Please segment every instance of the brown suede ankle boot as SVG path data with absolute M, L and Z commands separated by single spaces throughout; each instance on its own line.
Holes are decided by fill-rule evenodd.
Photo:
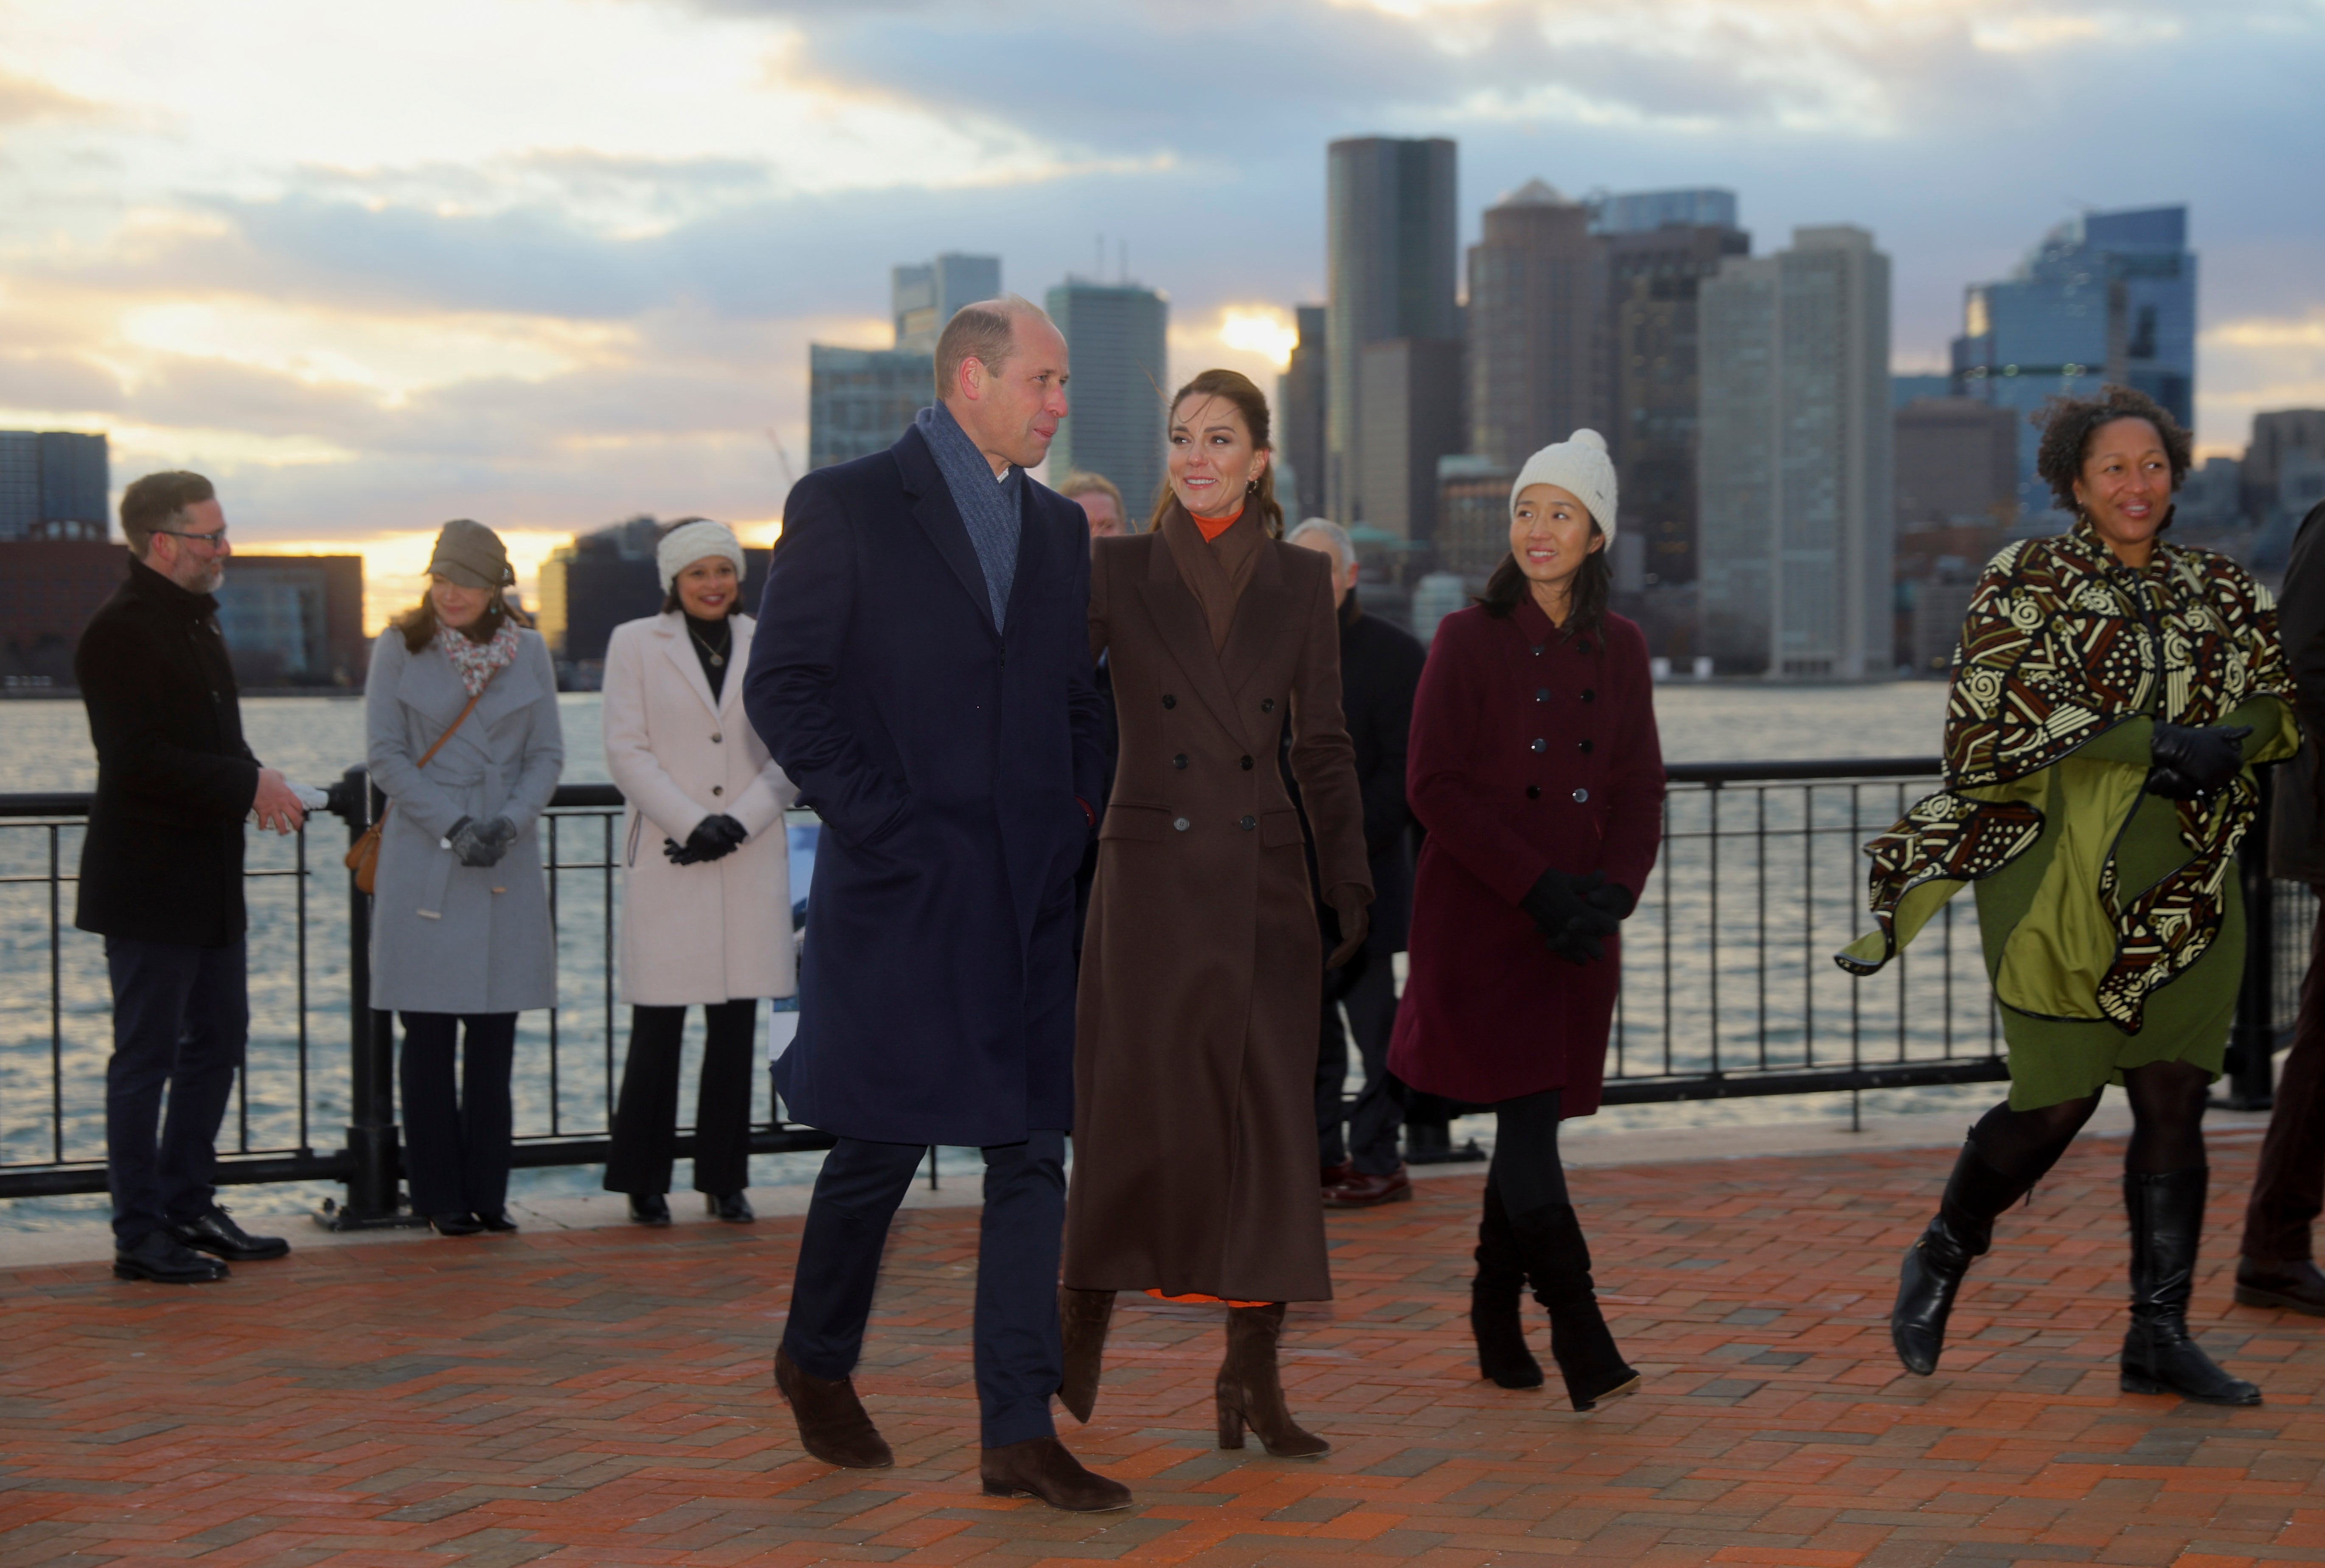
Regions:
M 1085 1424 L 1090 1420 L 1099 1386 L 1104 1350 L 1116 1292 L 1080 1290 L 1061 1285 L 1059 1307 L 1061 1338 L 1061 1382 L 1057 1395 L 1068 1411 Z
M 824 1379 L 800 1369 L 786 1350 L 779 1348 L 773 1367 L 777 1387 L 792 1409 L 803 1445 L 811 1456 L 841 1468 L 874 1469 L 892 1467 L 895 1460 L 889 1446 L 880 1435 L 853 1389 L 851 1378 Z
M 1241 1450 L 1246 1425 L 1258 1434 L 1269 1456 L 1280 1458 L 1319 1458 L 1329 1452 L 1329 1443 L 1301 1428 L 1290 1415 L 1280 1381 L 1276 1353 L 1285 1311 L 1285 1304 L 1276 1303 L 1255 1306 L 1228 1308 L 1227 1351 L 1214 1385 L 1219 1448 Z

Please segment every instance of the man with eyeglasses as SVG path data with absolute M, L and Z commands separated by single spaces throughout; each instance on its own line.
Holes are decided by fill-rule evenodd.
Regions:
M 285 1240 L 247 1235 L 214 1200 L 214 1146 L 246 1043 L 248 1020 L 243 861 L 245 819 L 283 834 L 302 825 L 301 799 L 282 774 L 259 765 L 243 738 L 236 688 L 212 598 L 232 551 L 213 485 L 199 474 L 165 471 L 138 479 L 125 491 L 119 512 L 130 554 L 128 580 L 93 617 L 75 652 L 75 673 L 89 719 L 99 769 L 81 858 L 76 926 L 103 936 L 114 1002 L 114 1049 L 107 1069 L 107 1134 L 117 1278 L 196 1284 L 227 1277 L 227 1262 L 283 1257 Z

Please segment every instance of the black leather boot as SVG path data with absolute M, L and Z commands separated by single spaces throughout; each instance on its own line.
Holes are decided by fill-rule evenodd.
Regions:
M 1099 1386 L 1105 1344 L 1116 1296 L 1113 1291 L 1081 1290 L 1061 1285 L 1059 1298 L 1061 1350 L 1061 1382 L 1057 1395 L 1069 1412 L 1085 1424 L 1090 1420 Z
M 1477 1348 L 1481 1376 L 1507 1389 L 1527 1390 L 1542 1387 L 1545 1378 L 1525 1340 L 1521 1309 L 1525 1278 L 1518 1246 L 1497 1188 L 1489 1182 L 1485 1189 L 1483 1209 L 1474 1257 L 1478 1269 L 1471 1285 L 1470 1322 Z
M 2132 1320 L 2120 1362 L 2120 1387 L 2127 1393 L 2172 1394 L 2200 1403 L 2235 1406 L 2260 1405 L 2263 1395 L 2254 1384 L 2228 1375 L 2189 1335 L 2186 1320 L 2199 1248 L 2209 1176 L 2207 1167 L 2160 1175 L 2126 1175 L 2125 1192 L 2131 1235 Z
M 2032 1190 L 2033 1181 L 2008 1176 L 1987 1163 L 1973 1141 L 1966 1139 L 1947 1184 L 1938 1213 L 1904 1257 L 1891 1322 L 1893 1345 L 1903 1366 L 1917 1375 L 1931 1376 L 1940 1360 L 1950 1311 L 1970 1261 L 1990 1248 L 1994 1219 Z
M 1535 1299 L 1549 1312 L 1552 1326 L 1552 1350 L 1575 1411 L 1593 1410 L 1599 1402 L 1635 1391 L 1640 1375 L 1623 1359 L 1597 1303 L 1589 1249 L 1572 1205 L 1555 1202 L 1512 1218 L 1511 1224 L 1526 1277 L 1533 1283 Z

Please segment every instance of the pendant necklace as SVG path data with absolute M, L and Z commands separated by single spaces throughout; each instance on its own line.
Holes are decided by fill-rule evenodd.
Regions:
M 690 624 L 688 628 L 690 636 L 694 640 L 715 668 L 723 668 L 727 661 L 726 652 L 713 647 L 700 637 Z M 728 648 L 731 648 L 731 626 L 728 630 Z

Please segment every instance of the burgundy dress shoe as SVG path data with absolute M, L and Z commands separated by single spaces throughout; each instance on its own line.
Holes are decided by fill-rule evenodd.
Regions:
M 2325 1275 L 2311 1259 L 2298 1259 L 2272 1264 L 2240 1258 L 2236 1276 L 2234 1299 L 2241 1305 L 2293 1311 L 2309 1315 L 2325 1317 Z
M 807 1373 L 793 1361 L 785 1348 L 779 1348 L 773 1366 L 778 1390 L 792 1406 L 804 1448 L 814 1458 L 840 1468 L 874 1469 L 892 1467 L 894 1461 L 893 1452 L 872 1422 L 853 1388 L 851 1378 L 825 1379 Z
M 1357 1172 L 1352 1160 L 1345 1159 L 1336 1164 L 1320 1166 L 1320 1186 L 1328 1189 L 1346 1182 L 1356 1175 Z
M 1401 1164 L 1395 1171 L 1382 1176 L 1357 1172 L 1340 1183 L 1323 1189 L 1322 1199 L 1325 1207 L 1346 1209 L 1368 1208 L 1392 1202 L 1410 1201 L 1413 1194 L 1410 1176 Z
M 1084 1468 L 1053 1435 L 982 1450 L 980 1474 L 984 1495 L 997 1498 L 1033 1497 L 1061 1510 L 1089 1512 L 1116 1510 L 1131 1507 L 1133 1498 L 1127 1487 Z

